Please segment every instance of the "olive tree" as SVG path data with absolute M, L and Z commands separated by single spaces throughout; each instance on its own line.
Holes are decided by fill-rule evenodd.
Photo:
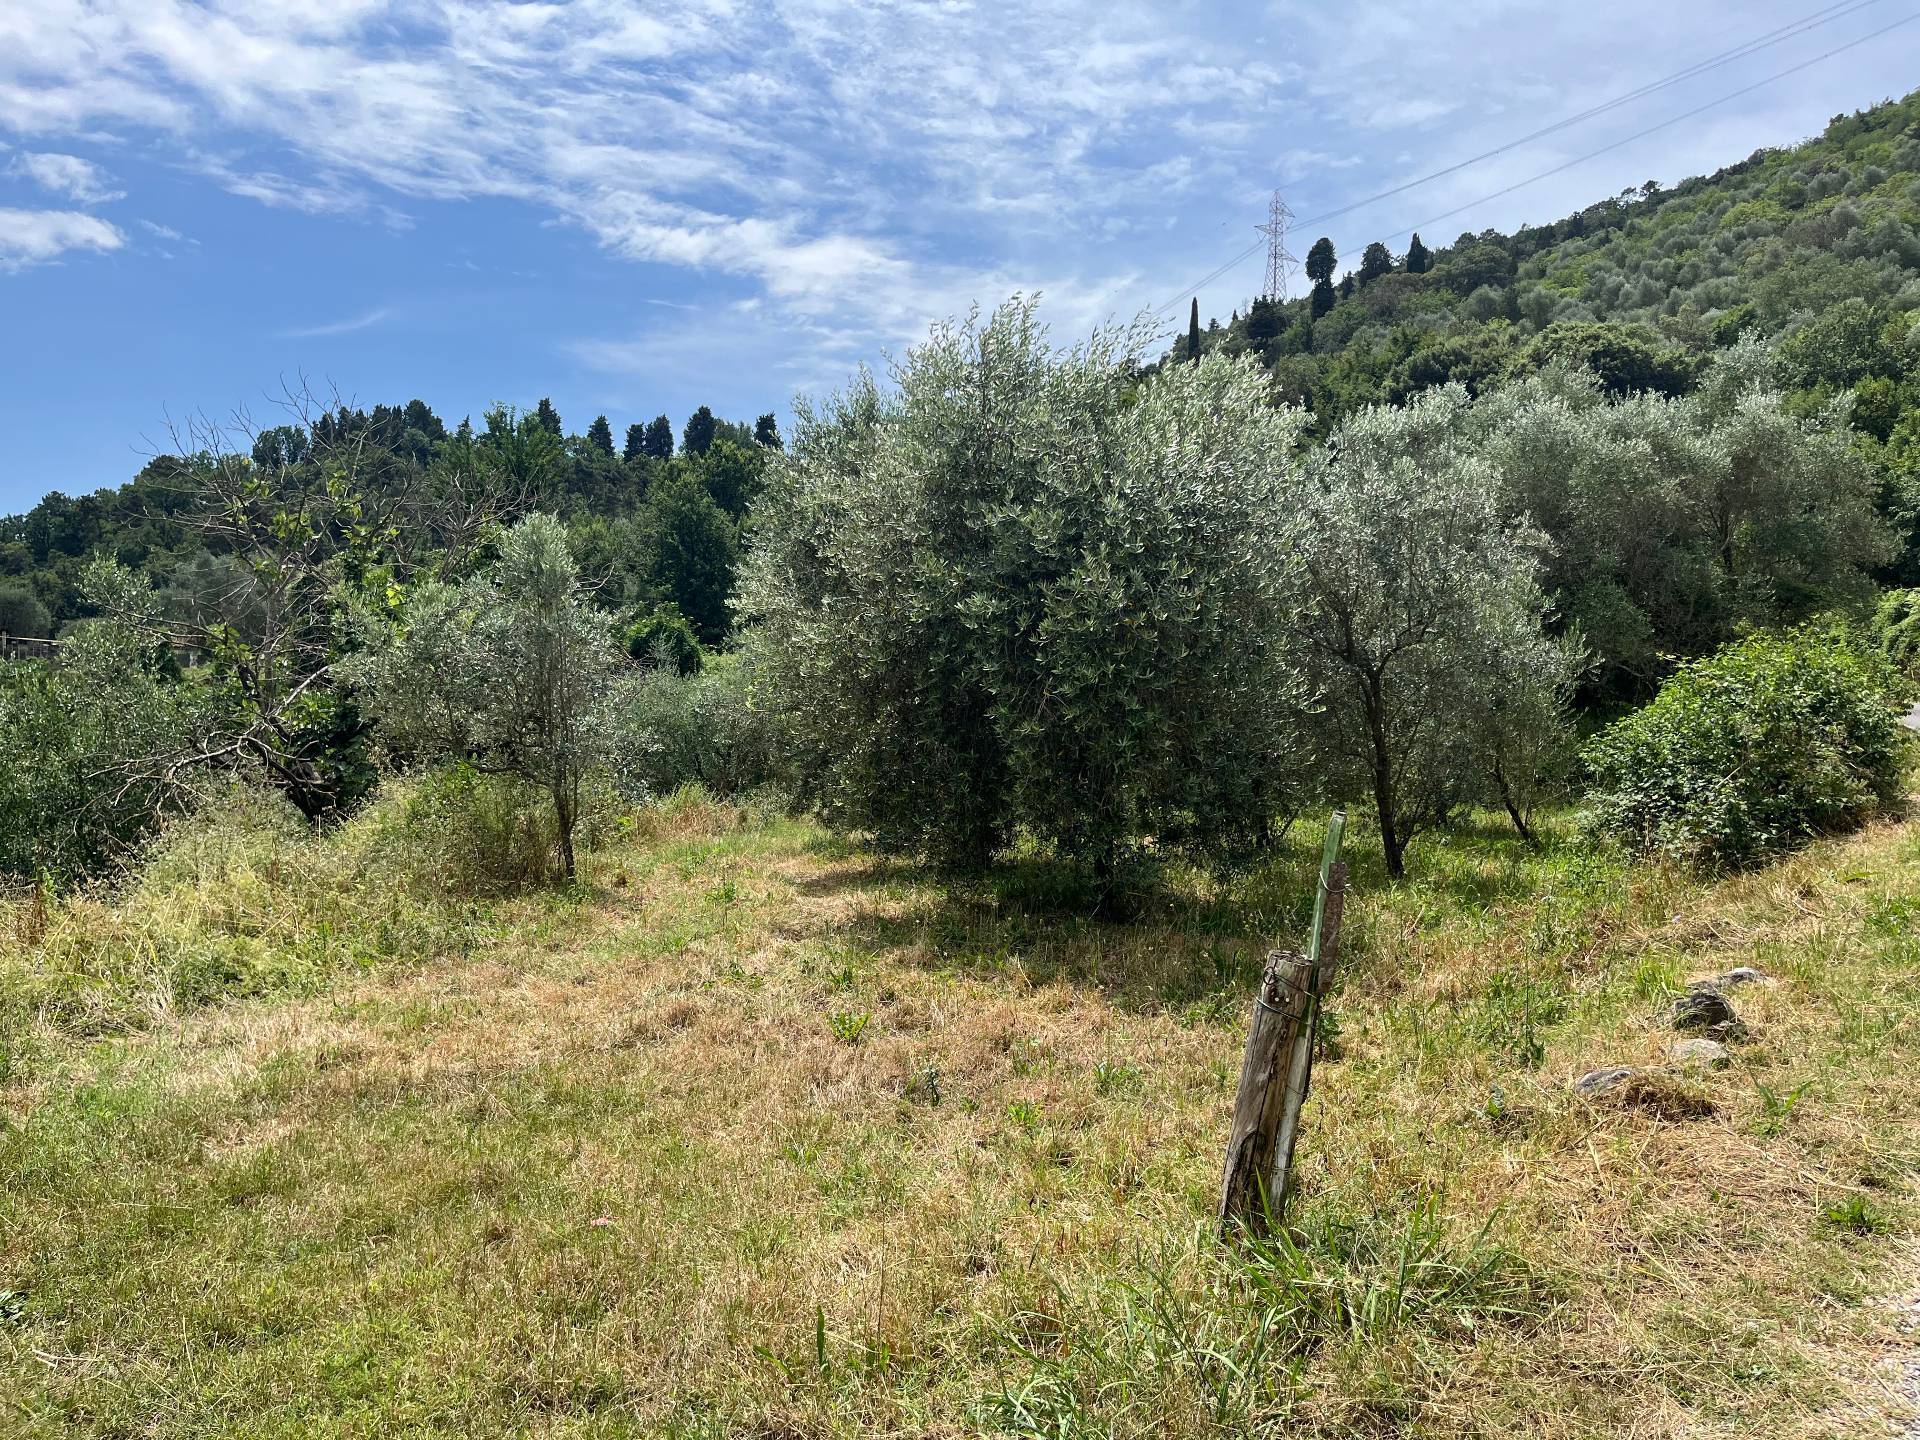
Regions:
M 1770 347 L 1750 339 L 1720 354 L 1687 404 L 1692 425 L 1706 440 L 1707 464 L 1693 479 L 1690 498 L 1698 527 L 1716 559 L 1736 614 L 1753 625 L 1801 620 L 1835 603 L 1867 601 L 1874 593 L 1865 571 L 1894 557 L 1893 536 L 1875 514 L 1875 478 L 1855 444 L 1844 399 L 1805 419 L 1795 413 L 1780 383 L 1778 363 Z
M 95 873 L 126 857 L 163 817 L 183 811 L 195 798 L 189 786 L 171 784 L 145 763 L 151 755 L 173 751 L 207 728 L 210 707 L 203 688 L 182 682 L 171 652 L 150 642 L 141 628 L 122 619 L 104 618 L 78 623 L 52 660 L 0 663 L 0 876 L 24 877 L 43 872 L 65 878 Z M 122 614 L 153 617 L 159 606 L 148 582 L 117 567 L 95 563 L 86 576 L 87 597 L 97 605 L 113 601 Z
M 552 802 L 561 870 L 568 882 L 575 874 L 574 834 L 580 815 L 583 780 L 605 757 L 611 744 L 606 714 L 611 680 L 622 659 L 603 616 L 588 604 L 581 592 L 565 528 L 552 517 L 536 513 L 503 534 L 492 571 L 457 584 L 431 580 L 408 595 L 396 622 L 364 623 L 368 647 L 346 664 L 390 744 L 424 757 L 463 759 L 482 772 L 511 776 L 545 790 Z
M 938 327 L 895 368 L 891 391 L 866 374 L 819 407 L 802 403 L 788 453 L 771 459 L 737 606 L 753 624 L 762 680 L 788 726 L 805 793 L 832 823 L 871 832 L 882 847 L 981 864 L 1022 828 L 1108 873 L 1121 847 L 1146 837 L 1208 849 L 1260 836 L 1296 791 L 1303 686 L 1290 652 L 1299 594 L 1289 457 L 1303 424 L 1297 411 L 1269 407 L 1256 369 L 1217 355 L 1162 371 L 1135 388 L 1130 363 L 1149 333 L 1104 331 L 1070 352 L 1052 349 L 1029 301 L 1013 300 L 988 317 Z
M 1837 405 L 1803 417 L 1782 392 L 1769 347 L 1748 340 L 1725 351 L 1706 367 L 1698 391 L 1676 400 L 1646 393 L 1610 401 L 1591 373 L 1559 365 L 1477 401 L 1471 421 L 1498 476 L 1509 513 L 1527 514 L 1553 541 L 1545 578 L 1564 619 L 1578 623 L 1602 664 L 1596 676 L 1607 691 L 1648 691 L 1666 670 L 1672 656 L 1709 652 L 1742 628 L 1802 620 L 1832 606 L 1862 602 L 1871 592 L 1867 572 L 1893 554 L 1889 531 L 1875 516 L 1874 480 Z
M 1409 839 L 1443 822 L 1460 806 L 1504 790 L 1517 823 L 1526 830 L 1520 789 L 1543 760 L 1534 731 L 1564 728 L 1563 699 L 1579 661 L 1572 647 L 1545 634 L 1546 600 L 1537 580 L 1543 541 L 1536 530 L 1504 511 L 1495 477 L 1465 424 L 1469 403 L 1462 387 L 1447 386 L 1424 393 L 1405 407 L 1364 409 L 1345 420 L 1308 465 L 1303 552 L 1313 604 L 1306 623 L 1306 649 L 1323 706 L 1322 741 L 1338 782 L 1371 794 L 1390 876 L 1400 878 Z

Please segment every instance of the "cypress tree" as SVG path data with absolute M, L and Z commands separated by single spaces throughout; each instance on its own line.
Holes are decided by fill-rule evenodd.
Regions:
M 591 446 L 608 455 L 613 454 L 613 440 L 609 421 L 605 415 L 598 415 L 588 428 L 586 438 Z
M 1431 252 L 1424 246 L 1417 232 L 1412 237 L 1405 258 L 1405 271 L 1410 274 L 1422 274 L 1430 270 L 1432 263 Z
M 1337 262 L 1335 248 L 1330 238 L 1323 236 L 1318 239 L 1308 251 L 1304 266 L 1306 274 L 1317 286 L 1331 281 Z
M 561 438 L 564 434 L 560 417 L 550 399 L 543 397 L 538 403 L 534 418 L 539 425 L 547 430 L 556 438 Z
M 630 462 L 646 453 L 645 445 L 646 427 L 636 421 L 627 428 L 623 453 L 623 459 Z
M 1197 296 L 1192 300 L 1188 338 L 1188 357 L 1193 363 L 1197 363 L 1200 357 L 1200 328 L 1198 302 Z
M 757 420 L 754 435 L 755 442 L 768 448 L 783 449 L 783 442 L 778 430 L 776 416 L 770 412 L 760 416 Z
M 644 451 L 652 458 L 664 461 L 672 458 L 674 450 L 673 426 L 667 416 L 662 414 L 649 423 L 645 432 Z
M 1377 241 L 1369 244 L 1363 254 L 1357 277 L 1359 285 L 1363 287 L 1392 270 L 1393 263 L 1391 254 L 1383 243 Z
M 709 406 L 701 405 L 689 419 L 684 429 L 682 444 L 683 451 L 696 455 L 703 455 L 711 447 L 717 431 L 716 419 Z

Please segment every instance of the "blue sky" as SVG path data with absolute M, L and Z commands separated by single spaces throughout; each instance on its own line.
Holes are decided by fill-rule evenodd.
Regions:
M 1687 82 L 1328 224 L 1342 255 L 1904 18 L 1914 0 L 1566 3 L 1562 0 L 1360 0 L 1307 4 L 904 4 L 448 0 L 26 0 L 0 7 L 0 402 L 10 442 L 0 469 L 0 511 L 124 481 L 167 437 L 167 417 L 244 411 L 273 424 L 272 394 L 300 374 L 366 404 L 421 396 L 448 418 L 550 394 L 572 430 L 605 411 L 617 426 L 705 404 L 746 419 L 902 350 L 935 318 L 1037 288 L 1059 338 L 1169 302 L 1249 243 L 1276 184 L 1301 216 L 1314 216 L 1474 154 L 1820 11 L 1825 22 Z M 1904 93 L 1920 76 L 1920 24 L 1910 24 L 1669 129 L 1432 225 L 1425 239 L 1543 220 L 1650 178 L 1668 182 L 1816 132 L 1831 115 Z M 1201 291 L 1203 313 L 1225 315 L 1261 286 L 1257 254 Z

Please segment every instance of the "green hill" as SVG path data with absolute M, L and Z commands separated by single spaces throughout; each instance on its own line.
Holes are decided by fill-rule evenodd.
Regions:
M 1201 333 L 1201 349 L 1258 353 L 1271 372 L 1276 396 L 1311 408 L 1322 434 L 1345 413 L 1456 380 L 1477 393 L 1566 357 L 1591 365 L 1612 392 L 1687 392 L 1710 356 L 1752 330 L 1777 341 L 1786 375 L 1809 413 L 1842 392 L 1852 392 L 1854 428 L 1883 477 L 1885 507 L 1909 541 L 1888 579 L 1914 580 L 1914 514 L 1920 483 L 1920 389 L 1912 315 L 1920 303 L 1920 91 L 1902 100 L 1833 120 L 1822 136 L 1790 149 L 1762 149 L 1741 162 L 1665 190 L 1650 182 L 1539 228 L 1461 234 L 1451 245 L 1410 247 L 1412 258 L 1372 250 L 1340 279 L 1339 260 L 1314 294 L 1278 304 L 1262 299 Z M 1185 358 L 1191 341 L 1183 334 L 1168 359 Z

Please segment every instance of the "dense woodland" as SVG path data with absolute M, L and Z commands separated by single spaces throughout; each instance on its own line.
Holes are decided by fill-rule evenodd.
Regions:
M 744 511 L 756 488 L 764 450 L 782 443 L 772 413 L 749 425 L 721 419 L 701 405 L 677 434 L 667 415 L 628 425 L 619 440 L 606 415 L 596 416 L 583 433 L 569 434 L 549 399 L 524 412 L 503 404 L 451 428 L 422 400 L 363 409 L 302 394 L 284 397 L 285 422 L 268 427 L 197 425 L 181 436 L 180 452 L 155 457 L 125 486 L 75 498 L 56 490 L 25 514 L 0 518 L 0 632 L 46 636 L 96 611 L 81 594 L 80 575 L 90 559 L 103 554 L 148 576 L 182 617 L 202 616 L 231 579 L 231 557 L 189 521 L 205 472 L 223 453 L 243 452 L 261 471 L 298 469 L 321 456 L 353 456 L 356 481 L 387 502 L 487 491 L 488 502 L 513 511 L 548 510 L 569 519 L 583 560 L 605 581 L 600 598 L 609 608 L 636 615 L 664 602 L 685 613 L 704 642 L 716 643 L 727 630 L 725 604 Z

